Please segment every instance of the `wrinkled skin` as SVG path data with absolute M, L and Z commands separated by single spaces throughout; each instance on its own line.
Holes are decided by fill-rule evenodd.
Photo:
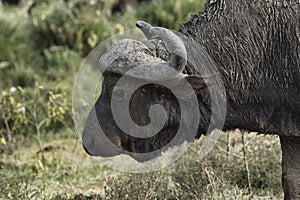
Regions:
M 179 102 L 170 90 L 158 84 L 148 84 L 143 86 L 134 92 L 130 99 L 129 108 L 130 116 L 135 123 L 140 126 L 144 126 L 150 123 L 149 110 L 152 105 L 158 104 L 163 106 L 167 114 L 167 119 L 164 126 L 161 131 L 152 137 L 142 138 L 134 137 L 123 132 L 117 125 L 112 114 L 112 110 L 110 106 L 113 89 L 116 89 L 115 85 L 121 76 L 110 72 L 108 72 L 104 74 L 104 80 L 101 94 L 95 105 L 98 121 L 107 138 L 115 145 L 128 152 L 128 156 L 129 154 L 139 161 L 145 161 L 160 155 L 161 152 L 166 150 L 165 146 L 174 138 L 178 130 L 181 118 Z M 200 109 L 201 115 L 200 124 L 208 124 L 210 120 L 210 107 L 209 103 L 203 103 Z M 203 84 L 203 89 L 201 86 L 201 94 L 198 95 L 198 101 L 204 101 L 209 96 L 208 92 L 205 88 L 207 84 Z M 199 126 L 196 137 L 186 136 L 186 140 L 191 142 L 194 138 L 198 138 L 201 133 L 205 133 L 207 127 Z M 139 157 L 133 154 L 138 153 L 145 153 L 157 151 L 160 150 L 151 157 L 143 156 Z M 117 94 L 117 100 L 123 99 L 125 95 L 119 87 L 116 92 Z M 184 123 L 183 129 L 187 133 L 189 132 L 190 128 L 187 123 Z M 92 153 L 87 150 L 90 154 L 100 156 L 108 156 L 97 152 Z M 111 152 L 111 156 L 119 152 Z M 195 109 L 191 105 L 190 110 Z M 187 120 L 197 120 L 192 118 Z M 179 145 L 179 143 L 174 143 L 174 145 Z M 125 88 L 128 86 L 124 85 L 122 86 Z M 199 123 L 197 121 L 193 122 L 194 123 Z
M 283 0 L 271 1 L 261 0 L 253 1 L 231 0 L 215 0 L 206 2 L 205 8 L 182 24 L 179 31 L 185 35 L 192 38 L 204 46 L 216 63 L 226 89 L 227 111 L 223 131 L 231 130 L 236 128 L 268 134 L 276 134 L 280 136 L 283 154 L 282 165 L 282 181 L 285 195 L 285 199 L 300 199 L 300 86 L 300 2 L 296 0 Z M 115 145 L 130 152 L 145 152 L 161 148 L 173 137 L 180 123 L 179 110 L 177 101 L 167 89 L 159 86 L 151 85 L 136 91 L 131 100 L 130 109 L 133 120 L 139 125 L 143 125 L 149 123 L 148 109 L 151 104 L 158 103 L 164 106 L 169 117 L 167 122 L 159 134 L 148 140 L 130 137 L 122 132 L 115 124 L 110 113 L 110 96 L 113 86 L 122 74 L 115 73 L 108 70 L 104 75 L 103 90 L 95 105 L 98 113 L 100 124 L 104 127 L 105 133 Z M 195 137 L 206 133 L 210 120 L 210 99 L 206 84 L 197 89 L 201 117 L 198 132 Z M 165 60 L 169 59 L 167 52 L 156 49 L 167 49 L 159 42 L 154 39 L 146 43 L 152 53 Z M 201 74 L 197 68 L 188 62 L 183 72 L 185 74 Z M 127 65 L 134 66 L 134 61 L 125 63 L 124 58 L 115 61 L 110 67 L 111 69 Z M 132 55 L 126 58 L 131 59 Z
M 150 138 L 142 139 L 128 135 L 121 131 L 114 121 L 111 110 L 110 105 L 113 86 L 120 78 L 114 74 L 105 74 L 105 79 L 110 81 L 103 83 L 103 92 L 96 104 L 96 110 L 103 110 L 97 116 L 101 126 L 108 137 L 112 137 L 111 132 L 114 138 L 111 140 L 116 145 L 121 147 L 126 150 L 139 153 L 152 152 L 169 143 L 170 139 L 172 139 L 176 133 L 179 124 L 180 112 L 179 105 L 173 94 L 165 88 L 153 84 L 149 85 L 146 85 L 135 92 L 132 96 L 129 105 L 129 109 L 132 119 L 137 125 L 142 126 L 149 124 L 150 120 L 148 113 L 150 106 L 159 102 L 163 105 L 170 117 L 169 117 L 164 129 L 156 136 Z M 120 93 L 118 98 L 122 99 L 124 94 Z M 140 112 L 134 112 L 138 110 Z

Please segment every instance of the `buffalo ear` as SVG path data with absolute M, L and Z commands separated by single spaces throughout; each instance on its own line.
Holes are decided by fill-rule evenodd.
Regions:
M 188 99 L 194 95 L 197 94 L 201 93 L 202 90 L 216 83 L 216 75 L 203 76 L 201 75 L 184 75 L 176 80 L 173 84 L 173 88 L 176 88 L 177 94 L 178 97 L 182 99 Z M 192 91 L 190 88 L 191 86 L 193 89 Z

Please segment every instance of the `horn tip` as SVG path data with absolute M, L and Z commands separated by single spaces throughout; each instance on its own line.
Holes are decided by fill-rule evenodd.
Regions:
M 142 28 L 151 28 L 152 26 L 148 23 L 144 21 L 137 21 L 136 24 L 137 27 L 141 29 Z

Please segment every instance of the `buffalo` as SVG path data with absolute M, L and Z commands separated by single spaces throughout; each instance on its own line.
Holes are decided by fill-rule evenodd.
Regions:
M 138 157 L 139 154 L 160 150 L 174 139 L 182 125 L 182 132 L 195 131 L 193 137 L 184 134 L 171 145 L 178 145 L 184 141 L 191 141 L 195 138 L 199 138 L 203 134 L 208 134 L 215 128 L 219 128 L 225 131 L 236 129 L 241 129 L 264 134 L 274 134 L 279 136 L 282 149 L 282 183 L 286 199 L 300 199 L 300 20 L 300 0 L 257 0 L 253 1 L 237 0 L 208 0 L 202 10 L 192 15 L 187 21 L 180 25 L 178 32 L 158 27 L 153 27 L 146 22 L 138 21 L 137 25 L 148 39 L 147 41 L 123 40 L 115 44 L 102 55 L 99 62 L 100 66 L 107 66 L 103 72 L 104 80 L 102 84 L 102 91 L 91 112 L 83 132 L 83 146 L 89 155 L 109 157 L 119 154 L 119 150 L 112 150 L 109 145 L 100 151 L 95 146 L 99 145 L 90 132 L 100 125 L 110 143 L 134 158 L 141 162 L 160 155 L 156 153 L 147 157 Z M 156 135 L 150 135 L 143 129 L 140 133 L 142 137 L 129 135 L 116 124 L 111 105 L 112 97 L 118 100 L 127 96 L 126 89 L 140 81 L 147 83 L 135 90 L 130 96 L 128 112 L 134 123 L 140 126 L 146 126 L 152 122 L 152 118 L 156 111 L 166 119 Z M 191 47 L 194 43 L 204 49 L 203 55 L 207 52 L 217 70 L 215 71 L 191 58 L 191 54 L 196 54 Z M 191 107 L 186 107 L 187 113 L 199 113 L 199 118 L 187 115 L 187 119 L 182 121 L 181 101 L 187 102 Z M 226 111 L 222 110 L 223 106 L 219 106 L 220 110 L 215 114 L 211 104 L 225 104 Z M 188 82 L 196 96 L 197 102 L 191 97 L 191 90 L 186 89 L 187 84 L 184 80 Z M 126 74 L 126 81 L 121 87 L 117 86 L 117 82 Z M 159 104 L 164 109 L 163 113 L 156 109 L 150 109 L 154 104 Z M 142 70 L 132 70 L 142 65 L 147 66 Z M 172 87 L 180 91 L 177 95 L 172 92 Z M 212 99 L 211 94 L 217 96 L 216 101 Z M 192 124 L 198 119 L 196 129 Z M 224 118 L 221 128 L 218 124 Z M 164 87 L 165 83 L 171 87 Z M 115 59 L 111 61 L 112 54 Z M 157 117 L 158 123 L 161 117 Z M 107 65 L 107 60 L 111 60 Z

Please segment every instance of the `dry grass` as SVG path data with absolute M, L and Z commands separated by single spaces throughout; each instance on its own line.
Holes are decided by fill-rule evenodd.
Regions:
M 212 152 L 202 160 L 199 160 L 201 140 L 195 142 L 184 156 L 170 167 L 157 172 L 133 174 L 118 172 L 101 165 L 95 160 L 84 153 L 80 144 L 76 143 L 76 135 L 72 134 L 67 137 L 58 139 L 50 138 L 44 145 L 47 149 L 42 153 L 38 153 L 38 146 L 28 140 L 24 141 L 11 153 L 5 152 L 0 155 L 0 174 L 2 179 L 0 189 L 0 199 L 109 199 L 282 199 L 282 192 L 280 180 L 281 172 L 280 162 L 281 158 L 280 145 L 277 137 L 250 134 L 245 137 L 245 148 L 238 133 L 231 133 L 229 145 L 230 150 L 227 156 L 227 146 L 226 135 L 221 136 L 219 141 Z M 247 171 L 244 167 L 243 148 L 247 153 L 247 158 L 252 189 L 250 194 L 248 188 Z

